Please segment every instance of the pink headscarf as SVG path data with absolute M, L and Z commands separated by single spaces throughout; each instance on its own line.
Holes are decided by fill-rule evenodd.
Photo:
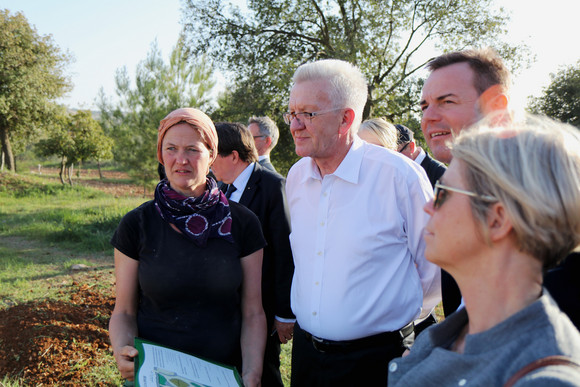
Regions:
M 180 108 L 169 113 L 161 122 L 158 130 L 157 153 L 158 159 L 161 164 L 163 164 L 162 153 L 162 147 L 163 139 L 168 129 L 181 122 L 185 122 L 193 126 L 193 128 L 197 130 L 208 147 L 211 155 L 210 166 L 217 156 L 218 138 L 215 127 L 210 117 L 198 109 L 192 108 Z

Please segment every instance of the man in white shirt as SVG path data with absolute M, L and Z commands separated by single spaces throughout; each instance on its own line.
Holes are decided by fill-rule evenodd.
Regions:
M 349 63 L 337 60 L 324 60 L 300 66 L 294 75 L 288 111 L 284 116 L 294 138 L 296 154 L 303 157 L 289 171 L 286 188 L 292 228 L 290 239 L 295 265 L 291 294 L 291 305 L 296 318 L 292 359 L 292 386 L 387 385 L 387 362 L 403 353 L 406 339 L 412 339 L 413 321 L 425 317 L 440 300 L 439 268 L 425 260 L 422 233 L 428 217 L 422 207 L 432 198 L 432 189 L 422 168 L 403 156 L 366 143 L 356 136 L 367 97 L 367 84 L 359 69 Z

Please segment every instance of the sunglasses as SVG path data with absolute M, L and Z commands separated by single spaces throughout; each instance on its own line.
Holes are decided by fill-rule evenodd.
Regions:
M 434 191 L 434 196 L 433 205 L 434 209 L 439 209 L 443 204 L 446 200 L 448 196 L 448 191 L 455 192 L 473 197 L 478 198 L 485 201 L 494 202 L 498 200 L 492 196 L 488 195 L 479 195 L 474 192 L 451 187 L 441 184 L 439 179 L 435 184 Z

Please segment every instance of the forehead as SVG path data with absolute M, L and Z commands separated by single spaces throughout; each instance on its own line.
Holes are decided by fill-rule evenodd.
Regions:
M 259 125 L 256 123 L 252 123 L 248 125 L 248 129 L 252 134 L 253 135 L 258 135 L 260 131 Z
M 479 96 L 474 85 L 474 72 L 471 68 L 468 63 L 462 62 L 440 68 L 432 72 L 424 84 L 422 92 L 422 99 L 427 99 L 431 98 L 435 99 L 444 95 L 452 94 L 461 97 L 471 98 Z
M 163 139 L 163 142 L 172 141 L 185 140 L 193 142 L 201 140 L 201 136 L 198 130 L 189 124 L 183 122 L 175 125 L 168 129 Z
M 293 86 L 290 93 L 289 106 L 294 109 L 316 109 L 329 106 L 331 102 L 328 91 L 330 86 L 327 80 L 318 80 L 316 81 L 305 81 L 297 83 Z

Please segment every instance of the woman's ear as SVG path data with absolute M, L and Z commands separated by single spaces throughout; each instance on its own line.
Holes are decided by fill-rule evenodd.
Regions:
M 506 209 L 500 201 L 491 205 L 489 211 L 488 210 L 487 222 L 489 233 L 490 240 L 493 242 L 496 242 L 500 240 L 509 236 L 513 228 L 512 222 L 508 216 Z

